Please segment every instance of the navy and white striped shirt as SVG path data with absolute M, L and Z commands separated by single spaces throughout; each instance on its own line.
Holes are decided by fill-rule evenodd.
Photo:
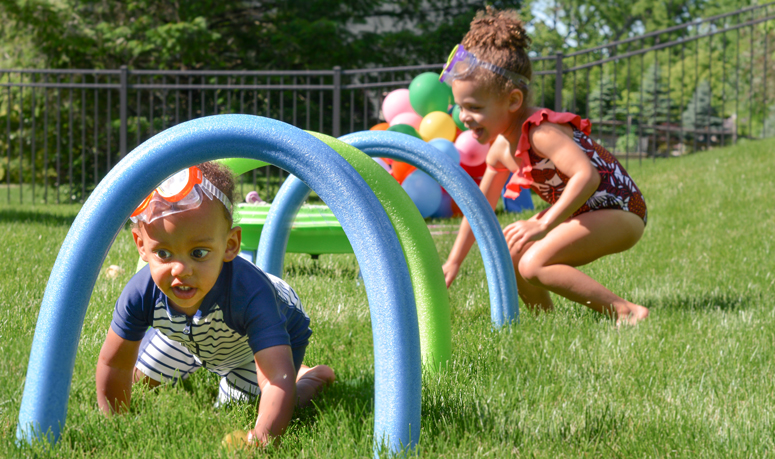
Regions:
M 197 362 L 214 372 L 221 373 L 236 366 L 253 360 L 254 353 L 266 348 L 278 345 L 288 345 L 294 348 L 306 346 L 312 332 L 309 327 L 309 320 L 295 291 L 281 279 L 266 273 L 239 256 L 231 262 L 225 263 L 213 289 L 206 295 L 199 309 L 193 317 L 177 312 L 170 307 L 168 297 L 154 284 L 147 266 L 138 272 L 125 287 L 116 304 L 111 327 L 120 337 L 132 341 L 141 341 L 149 325 L 171 339 L 181 343 L 194 355 Z

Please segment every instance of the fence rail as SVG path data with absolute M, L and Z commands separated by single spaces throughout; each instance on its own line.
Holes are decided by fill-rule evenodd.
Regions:
M 369 128 L 380 121 L 380 108 L 385 95 L 396 88 L 407 87 L 417 74 L 428 71 L 438 72 L 443 64 L 398 67 L 304 71 L 167 71 L 119 69 L 111 70 L 0 70 L 0 186 L 5 187 L 7 202 L 81 202 L 116 162 L 140 143 L 166 128 L 191 119 L 222 113 L 247 113 L 274 118 L 303 128 L 336 136 Z M 774 1 L 570 53 L 538 49 L 533 52 L 532 98 L 537 105 L 575 112 L 594 121 L 593 137 L 628 163 L 633 158 L 676 156 L 739 141 L 775 135 L 775 100 L 771 50 Z M 257 189 L 265 199 L 272 199 L 284 178 L 284 171 L 272 166 L 242 176 L 240 189 Z

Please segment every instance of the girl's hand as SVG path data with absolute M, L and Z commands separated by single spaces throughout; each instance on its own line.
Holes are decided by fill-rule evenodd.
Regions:
M 460 264 L 455 262 L 447 261 L 442 267 L 443 272 L 445 278 L 446 286 L 448 289 L 457 276 L 460 268 Z
M 548 230 L 540 220 L 531 218 L 532 219 L 518 221 L 508 225 L 504 230 L 504 236 L 511 253 L 518 253 L 522 251 L 526 243 L 539 240 L 546 236 Z

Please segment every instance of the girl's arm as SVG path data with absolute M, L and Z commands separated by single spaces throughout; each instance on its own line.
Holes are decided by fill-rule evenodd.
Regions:
M 572 132 L 565 132 L 560 126 L 550 123 L 545 123 L 530 130 L 530 142 L 537 154 L 551 160 L 557 169 L 569 178 L 565 188 L 557 202 L 550 207 L 541 219 L 548 231 L 565 221 L 589 199 L 599 186 L 601 179 L 597 170 L 592 164 L 589 158 L 571 138 Z
M 463 218 L 456 240 L 446 262 L 443 266 L 446 284 L 448 288 L 457 276 L 460 266 L 475 242 L 475 238 L 467 219 Z M 480 189 L 493 210 L 496 206 L 502 189 L 509 175 L 509 171 L 496 171 L 488 167 L 480 183 Z M 487 155 L 487 163 L 497 169 L 501 169 L 505 166 L 491 158 L 502 156 L 502 149 L 509 149 L 508 142 L 500 135 L 493 143 Z
M 504 231 L 509 247 L 519 252 L 527 242 L 541 239 L 558 225 L 566 220 L 588 200 L 596 190 L 601 180 L 600 175 L 587 156 L 571 138 L 572 132 L 569 127 L 548 123 L 544 123 L 530 130 L 530 142 L 534 152 L 552 161 L 557 169 L 569 178 L 565 188 L 560 197 L 550 208 L 530 220 L 516 222 L 508 226 Z
M 134 368 L 137 358 L 141 341 L 129 341 L 122 338 L 109 328 L 108 333 L 99 355 L 96 371 L 96 385 L 98 405 L 105 414 L 118 413 L 128 408 L 130 404 Z
M 264 349 L 254 354 L 254 358 L 257 368 L 258 381 L 261 392 L 258 414 L 255 426 L 248 434 L 248 441 L 253 442 L 257 441 L 261 444 L 267 444 L 271 438 L 277 438 L 282 435 L 289 423 L 296 403 L 296 373 L 290 346 L 281 345 Z

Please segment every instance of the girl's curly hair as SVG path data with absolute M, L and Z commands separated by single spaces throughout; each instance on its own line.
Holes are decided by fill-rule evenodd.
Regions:
M 485 10 L 477 13 L 472 21 L 468 32 L 463 39 L 462 44 L 466 50 L 472 53 L 480 60 L 488 62 L 524 76 L 528 79 L 532 79 L 532 67 L 528 54 L 531 41 L 525 30 L 524 24 L 515 10 L 498 10 L 491 6 L 487 6 Z M 495 73 L 478 68 L 473 77 L 480 80 L 488 87 L 499 92 L 508 92 L 514 89 L 521 89 L 527 99 L 527 92 L 529 88 L 518 86 L 509 79 Z

